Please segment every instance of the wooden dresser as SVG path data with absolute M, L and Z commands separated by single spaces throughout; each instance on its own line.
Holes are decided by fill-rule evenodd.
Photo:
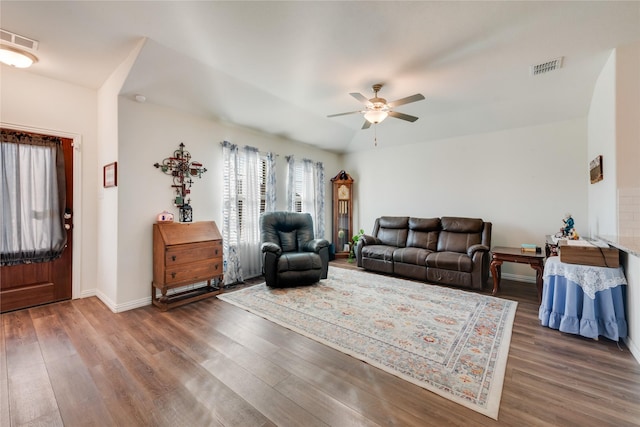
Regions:
M 222 292 L 223 266 L 223 259 L 222 238 L 214 221 L 207 222 L 181 223 L 157 223 L 153 225 L 153 266 L 152 303 L 164 311 L 168 309 L 202 299 L 214 296 Z M 175 288 L 185 288 L 172 293 L 167 292 Z M 161 296 L 156 293 L 159 289 Z

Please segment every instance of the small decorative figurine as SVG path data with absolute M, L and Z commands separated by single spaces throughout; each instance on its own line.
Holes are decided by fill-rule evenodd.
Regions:
M 174 220 L 174 216 L 172 213 L 165 211 L 164 211 L 157 215 L 157 222 L 173 222 Z
M 578 239 L 578 235 L 575 229 L 574 221 L 570 213 L 566 213 L 563 219 L 563 226 L 561 229 L 562 237 L 566 237 L 570 239 Z

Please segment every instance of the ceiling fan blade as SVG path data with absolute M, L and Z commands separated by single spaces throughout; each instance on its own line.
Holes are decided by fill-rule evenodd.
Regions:
M 398 112 L 392 111 L 391 111 L 387 113 L 389 116 L 404 120 L 411 122 L 415 122 L 418 118 L 418 117 Z
M 368 121 L 366 119 L 361 129 L 368 129 L 371 125 L 372 124 Z
M 396 101 L 389 102 L 388 104 L 391 108 L 406 104 L 418 101 L 425 99 L 425 97 L 421 94 L 414 94 L 414 95 L 396 100 Z
M 354 111 L 342 113 L 334 114 L 326 116 L 328 117 L 335 117 L 340 116 L 353 114 L 358 113 L 362 113 L 362 111 L 358 110 L 359 111 Z
M 363 95 L 360 93 L 350 93 L 350 95 L 362 103 L 366 105 L 369 105 L 370 103 L 369 99 L 368 99 Z

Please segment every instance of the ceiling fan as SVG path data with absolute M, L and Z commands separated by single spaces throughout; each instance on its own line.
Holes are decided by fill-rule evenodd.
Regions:
M 398 112 L 393 110 L 395 107 L 425 99 L 422 94 L 416 94 L 387 103 L 386 99 L 378 97 L 378 93 L 383 85 L 381 84 L 375 84 L 372 86 L 374 93 L 374 98 L 368 99 L 360 93 L 350 93 L 355 99 L 361 102 L 365 105 L 366 109 L 330 115 L 326 117 L 333 117 L 358 113 L 363 114 L 365 119 L 362 129 L 367 129 L 373 124 L 381 123 L 387 116 L 393 117 L 411 122 L 415 122 L 418 117 Z

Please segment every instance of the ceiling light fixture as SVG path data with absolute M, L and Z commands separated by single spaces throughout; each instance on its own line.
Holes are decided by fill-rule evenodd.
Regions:
M 364 118 L 368 121 L 373 124 L 377 124 L 381 122 L 388 116 L 388 112 L 386 111 L 374 109 L 373 110 L 369 110 L 364 114 Z
M 38 61 L 37 57 L 27 52 L 17 48 L 12 47 L 2 44 L 0 47 L 0 62 L 4 63 L 4 64 L 18 68 L 28 68 L 34 63 Z

